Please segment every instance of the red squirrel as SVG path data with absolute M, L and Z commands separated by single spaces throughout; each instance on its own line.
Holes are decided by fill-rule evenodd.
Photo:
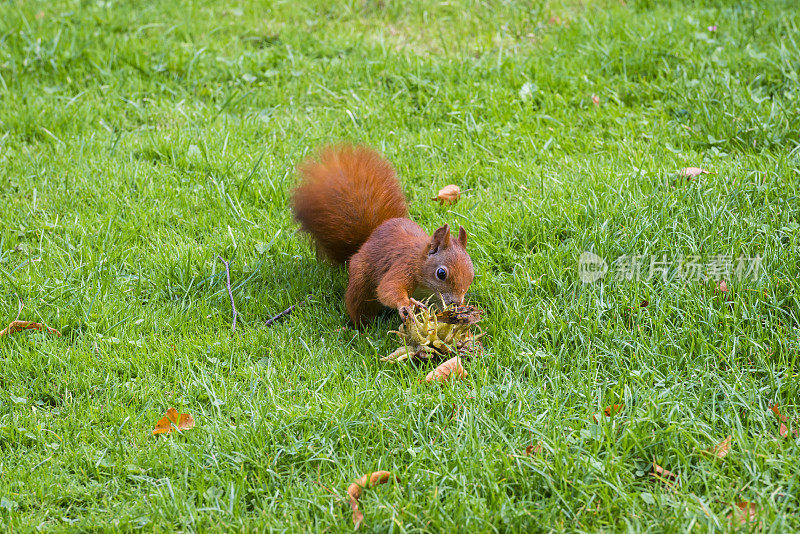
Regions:
M 467 234 L 463 227 L 459 227 L 458 239 L 451 238 L 449 225 L 440 226 L 431 236 L 409 218 L 407 203 L 392 165 L 374 150 L 360 146 L 325 147 L 316 158 L 308 158 L 298 168 L 301 179 L 292 194 L 291 207 L 302 230 L 312 237 L 319 253 L 337 264 L 348 264 L 349 280 L 345 298 L 348 315 L 357 327 L 363 327 L 379 313 L 381 305 L 396 309 L 404 321 L 412 312 L 414 306 L 423 306 L 419 300 L 434 295 L 446 305 L 463 303 L 464 297 L 474 278 L 473 264 L 466 250 Z

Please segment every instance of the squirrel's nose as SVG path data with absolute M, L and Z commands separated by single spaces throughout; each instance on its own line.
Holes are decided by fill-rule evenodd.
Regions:
M 463 305 L 464 297 L 465 296 L 458 297 L 451 295 L 446 295 L 445 298 L 445 304 L 449 306 L 453 304 L 460 305 L 458 306 Z

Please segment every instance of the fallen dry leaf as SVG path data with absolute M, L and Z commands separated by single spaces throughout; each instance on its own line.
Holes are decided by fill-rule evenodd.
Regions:
M 7 327 L 0 332 L 0 336 L 2 336 L 15 333 L 20 331 L 29 329 L 42 330 L 46 328 L 49 332 L 58 336 L 62 335 L 59 331 L 53 328 L 47 327 L 40 323 L 29 321 L 25 321 L 15 320 Z
M 444 382 L 450 379 L 451 376 L 455 378 L 465 378 L 468 376 L 460 361 L 461 359 L 458 355 L 441 364 L 428 374 L 425 379 L 425 382 L 431 382 L 435 381 Z
M 439 191 L 436 197 L 432 197 L 431 200 L 438 201 L 440 202 L 440 205 L 453 204 L 457 203 L 461 196 L 461 192 L 460 188 L 456 185 L 450 184 L 439 190 Z
M 717 285 L 717 290 L 724 293 L 728 292 L 728 286 L 726 281 L 724 280 L 720 280 Z
M 781 422 L 779 429 L 779 435 L 782 437 L 787 437 L 789 433 L 787 425 L 785 423 Z M 796 428 L 795 433 L 796 434 L 797 433 L 797 429 Z
M 669 471 L 659 465 L 653 461 L 653 476 L 666 482 L 674 481 L 679 484 L 679 474 Z
M 782 437 L 787 437 L 789 434 L 789 430 L 786 424 L 789 421 L 787 416 L 781 414 L 779 410 L 777 404 L 769 407 L 778 418 L 781 422 L 779 429 L 779 435 Z M 794 429 L 793 433 L 795 436 L 800 435 L 800 427 Z
M 527 445 L 525 452 L 526 456 L 533 456 L 541 453 L 543 449 L 543 445 L 542 441 L 538 441 L 536 445 Z
M 602 412 L 606 417 L 611 417 L 616 414 L 620 412 L 625 406 L 621 404 L 615 404 L 611 405 L 605 407 Z M 598 416 L 599 412 L 593 415 L 595 422 L 599 422 Z
M 702 168 L 694 167 L 681 168 L 680 175 L 686 177 L 695 177 L 701 174 L 711 174 L 711 172 Z
M 787 422 L 788 421 L 788 417 L 784 415 L 781 414 L 779 410 L 777 403 L 776 405 L 770 406 L 770 410 L 783 422 Z
M 756 519 L 758 507 L 755 503 L 743 501 L 735 503 L 732 513 L 728 515 L 728 520 L 739 525 L 754 521 Z
M 599 106 L 600 104 L 600 99 L 598 95 L 594 94 L 591 96 L 592 102 L 595 106 Z
M 364 518 L 363 514 L 359 509 L 359 505 L 358 500 L 361 496 L 363 489 L 386 483 L 391 479 L 398 481 L 400 480 L 389 471 L 377 471 L 370 474 L 365 474 L 348 487 L 347 492 L 350 498 L 350 505 L 353 513 L 352 517 L 355 529 L 358 530 Z
M 723 458 L 729 454 L 731 447 L 732 440 L 732 436 L 728 435 L 724 440 L 709 450 L 708 452 L 718 457 L 719 458 Z
M 178 411 L 171 407 L 168 410 L 165 416 L 160 419 L 156 424 L 156 428 L 152 431 L 153 435 L 164 434 L 171 434 L 176 427 L 181 432 L 192 428 L 195 426 L 195 422 L 193 418 L 190 414 L 179 414 Z

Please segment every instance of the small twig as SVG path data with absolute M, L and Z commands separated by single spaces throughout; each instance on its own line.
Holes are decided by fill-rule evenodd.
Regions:
M 226 273 L 227 277 L 227 289 L 230 299 L 233 314 L 232 331 L 236 331 L 236 325 L 238 313 L 235 307 L 234 299 L 232 294 L 230 274 L 229 263 L 220 256 L 216 256 L 225 266 Z
M 320 474 L 318 470 L 318 474 L 316 482 L 317 486 L 318 485 L 340 501 L 344 501 L 344 500 L 338 493 L 326 486 L 320 482 Z
M 265 322 L 265 326 L 270 326 L 276 321 L 287 315 L 289 315 L 294 309 L 308 301 L 311 297 L 311 294 L 301 301 L 293 305 L 279 313 Z
M 455 403 L 453 403 L 453 411 L 450 417 L 444 427 L 440 431 L 440 435 L 444 434 L 445 430 L 449 427 L 450 424 L 469 398 L 467 398 L 455 409 Z M 439 436 L 439 435 L 436 435 L 431 442 L 431 445 L 435 444 Z

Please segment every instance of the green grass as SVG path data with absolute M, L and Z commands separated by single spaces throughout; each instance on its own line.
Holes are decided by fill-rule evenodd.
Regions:
M 340 499 L 349 483 L 369 470 L 391 469 L 402 481 L 364 494 L 365 527 L 381 531 L 727 531 L 733 501 L 754 501 L 763 531 L 800 530 L 800 438 L 777 438 L 778 423 L 767 407 L 776 402 L 793 421 L 799 417 L 800 267 L 800 17 L 795 2 L 557 1 L 543 3 L 354 1 L 333 7 L 326 2 L 0 2 L 0 324 L 20 316 L 59 328 L 63 338 L 31 331 L 0 338 L 0 522 L 3 531 L 129 531 L 352 530 L 349 508 Z M 418 383 L 430 367 L 379 363 L 394 347 L 395 313 L 360 334 L 349 327 L 342 299 L 347 273 L 316 263 L 311 246 L 297 233 L 286 205 L 296 163 L 320 145 L 337 140 L 361 142 L 380 148 L 399 170 L 414 219 L 430 230 L 445 222 L 466 226 L 477 275 L 468 299 L 486 310 L 487 353 L 468 362 L 469 379 L 439 388 Z M 607 279 L 590 285 L 577 280 L 577 259 L 587 249 L 611 261 L 623 255 L 763 256 L 759 279 L 732 279 L 724 297 L 708 281 Z M 170 405 L 194 415 L 198 426 L 181 436 L 156 439 L 149 432 Z M 428 198 L 449 182 L 471 190 L 457 206 L 442 209 Z M 235 334 L 219 254 L 230 261 L 239 325 Z M 680 474 L 681 486 L 671 488 L 650 476 L 652 461 Z M 270 328 L 263 321 L 309 294 L 313 302 Z M 700 453 L 732 434 L 732 453 L 721 460 Z M 716 170 L 693 181 L 679 180 L 674 171 L 690 165 Z M 592 414 L 608 404 L 625 404 L 614 420 L 594 423 Z M 544 453 L 524 458 L 525 446 L 540 441 Z

